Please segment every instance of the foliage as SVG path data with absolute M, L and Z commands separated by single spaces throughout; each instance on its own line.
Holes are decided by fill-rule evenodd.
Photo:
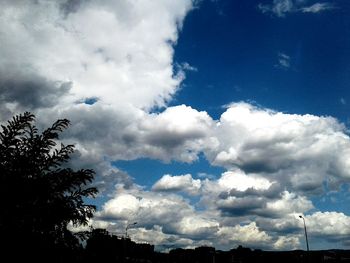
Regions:
M 2 125 L 2 130 L 0 134 L 0 197 L 2 201 L 2 206 L 0 217 L 0 223 L 1 239 L 20 234 L 21 239 L 25 238 L 27 242 L 37 241 L 46 246 L 69 246 L 76 245 L 77 240 L 66 227 L 71 222 L 75 225 L 85 225 L 93 215 L 96 206 L 84 204 L 84 197 L 94 197 L 97 193 L 97 188 L 87 186 L 94 179 L 94 171 L 89 169 L 83 169 L 75 171 L 65 166 L 74 150 L 74 145 L 58 145 L 59 134 L 69 126 L 70 122 L 66 119 L 57 120 L 51 127 L 40 133 L 34 124 L 35 116 L 29 112 L 25 112 L 8 121 L 6 125 Z

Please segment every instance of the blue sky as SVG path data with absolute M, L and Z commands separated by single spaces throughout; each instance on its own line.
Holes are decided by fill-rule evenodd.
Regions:
M 222 113 L 221 106 L 235 101 L 253 101 L 262 106 L 285 112 L 306 114 L 330 115 L 338 118 L 343 121 L 347 120 L 347 108 L 345 104 L 348 100 L 349 69 L 348 60 L 350 55 L 349 42 L 349 4 L 345 1 L 333 1 L 334 9 L 314 14 L 296 12 L 286 13 L 285 17 L 279 17 L 272 13 L 262 14 L 257 7 L 262 1 L 222 1 L 203 1 L 198 9 L 194 10 L 187 16 L 177 44 L 175 48 L 175 61 L 179 62 L 186 61 L 198 70 L 189 74 L 183 83 L 184 87 L 176 97 L 176 103 L 185 103 L 207 111 L 218 116 Z M 285 66 L 280 62 L 284 54 L 287 58 Z M 192 94 L 202 94 L 196 97 Z
M 137 222 L 128 232 L 134 241 L 154 243 L 159 250 L 176 247 L 189 248 L 204 245 L 214 246 L 219 249 L 231 249 L 239 245 L 270 250 L 305 249 L 303 225 L 298 215 L 304 215 L 308 228 L 311 249 L 348 248 L 350 243 L 349 183 L 350 179 L 349 97 L 350 69 L 350 6 L 348 1 L 286 0 L 245 1 L 241 0 L 154 0 L 126 1 L 104 0 L 5 1 L 0 12 L 0 101 L 0 122 L 6 121 L 14 114 L 27 110 L 36 114 L 39 127 L 49 126 L 56 118 L 69 118 L 73 124 L 62 136 L 64 143 L 75 143 L 76 149 L 71 164 L 74 168 L 87 167 L 96 170 L 96 183 L 101 193 L 93 202 L 99 207 L 89 225 L 105 228 L 121 236 L 130 222 Z

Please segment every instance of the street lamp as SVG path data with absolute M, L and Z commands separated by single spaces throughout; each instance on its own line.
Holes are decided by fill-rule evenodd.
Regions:
M 125 233 L 125 237 L 128 238 L 127 230 L 132 226 L 136 225 L 137 223 L 138 222 L 134 222 L 132 223 L 131 223 L 126 226 Z
M 305 219 L 302 215 L 299 215 L 299 218 L 303 219 L 304 227 L 306 241 L 307 249 L 308 253 L 309 252 L 309 248 L 308 239 L 307 232 L 306 228 Z

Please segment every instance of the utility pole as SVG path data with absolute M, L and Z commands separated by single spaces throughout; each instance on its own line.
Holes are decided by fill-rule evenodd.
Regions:
M 304 227 L 306 242 L 307 248 L 307 252 L 309 252 L 309 246 L 307 233 L 305 219 L 301 214 L 299 217 L 299 218 L 303 219 Z
M 128 224 L 127 225 L 125 231 L 125 237 L 128 238 L 127 230 L 132 226 L 136 225 L 138 223 L 136 222 Z

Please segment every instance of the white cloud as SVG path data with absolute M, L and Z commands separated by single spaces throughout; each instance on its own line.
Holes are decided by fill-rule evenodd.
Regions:
M 290 58 L 291 57 L 283 53 L 279 52 L 278 55 L 278 64 L 276 66 L 282 69 L 289 69 L 291 65 Z
M 177 73 L 173 66 L 173 46 L 176 42 L 184 18 L 193 6 L 192 0 L 168 1 L 140 1 L 133 3 L 126 1 L 80 1 L 61 0 L 57 1 L 5 1 L 0 11 L 0 31 L 3 55 L 0 59 L 0 82 L 4 91 L 0 96 L 0 111 L 2 120 L 7 119 L 15 112 L 26 110 L 34 111 L 40 122 L 39 126 L 46 126 L 57 118 L 69 118 L 73 125 L 65 134 L 65 140 L 74 143 L 81 153 L 103 160 L 131 159 L 146 157 L 168 161 L 172 159 L 191 162 L 197 159 L 197 154 L 202 148 L 204 138 L 212 120 L 205 112 L 200 112 L 185 106 L 171 107 L 159 114 L 150 114 L 148 110 L 166 105 L 178 88 L 184 76 L 183 72 Z M 194 70 L 188 63 L 183 63 L 179 71 Z M 85 105 L 84 100 L 94 98 L 94 105 Z
M 103 215 L 109 217 L 114 217 L 120 219 L 124 219 L 126 220 L 130 218 L 134 218 L 136 213 L 140 207 L 140 200 L 136 197 L 130 194 L 122 194 L 124 195 L 120 195 L 114 199 L 109 200 L 108 202 L 104 204 L 103 209 Z
M 179 66 L 182 70 L 187 71 L 192 71 L 196 72 L 199 70 L 195 67 L 190 65 L 189 63 L 185 62 L 180 65 Z
M 349 235 L 349 216 L 339 212 L 322 212 L 318 211 L 305 216 L 304 215 L 308 235 L 311 242 L 316 243 L 320 240 L 323 242 L 328 242 L 333 248 L 335 243 L 346 245 Z M 303 243 L 305 242 L 304 229 L 303 220 L 298 217 L 303 213 L 292 213 L 277 219 L 259 219 L 257 223 L 260 228 L 263 229 L 269 233 L 274 232 L 278 233 L 278 236 L 285 234 L 284 238 L 275 243 L 275 249 L 281 249 L 278 247 L 288 241 L 289 241 L 291 247 L 297 247 L 297 239 Z
M 335 8 L 333 4 L 328 2 L 319 3 L 315 3 L 311 6 L 307 6 L 307 1 L 301 0 L 272 0 L 274 1 L 270 4 L 261 4 L 261 2 L 258 6 L 258 9 L 263 13 L 271 13 L 278 17 L 284 17 L 289 13 L 295 13 L 299 12 L 306 13 L 317 13 L 333 9 Z
M 258 189 L 256 190 L 263 189 L 268 189 L 271 185 L 272 183 L 267 180 L 267 179 L 252 175 L 253 176 L 248 176 L 241 171 L 240 170 L 236 170 L 234 171 L 229 171 L 224 173 L 218 181 L 218 185 L 224 190 L 230 190 L 235 189 L 240 191 L 244 191 L 248 189 L 249 188 Z
M 3 54 L 0 61 L 0 73 L 5 76 L 10 68 L 12 72 L 28 72 L 34 77 L 43 77 L 52 82 L 65 82 L 69 81 L 72 85 L 68 97 L 63 101 L 57 101 L 61 108 L 63 104 L 72 102 L 88 97 L 95 97 L 107 104 L 119 104 L 128 103 L 140 108 L 151 108 L 155 106 L 162 106 L 176 90 L 182 78 L 176 76 L 172 66 L 173 50 L 172 43 L 176 42 L 178 35 L 178 29 L 181 25 L 183 19 L 192 6 L 192 2 L 188 0 L 172 1 L 140 1 L 136 3 L 125 1 L 81 1 L 73 10 L 68 1 L 60 1 L 28 1 L 24 2 L 8 1 L 1 7 L 0 16 L 1 38 Z M 22 88 L 17 92 L 27 93 Z
M 168 174 L 166 175 L 165 175 L 160 179 L 153 185 L 152 189 L 156 191 L 182 191 L 187 193 L 193 195 L 199 194 L 199 191 L 201 187 L 201 181 L 198 179 L 193 179 L 191 175 L 189 174 L 176 176 L 172 176 Z
M 299 196 L 294 193 L 289 193 L 291 192 L 284 191 L 282 194 L 281 199 L 275 201 L 267 202 L 266 206 L 266 210 L 270 217 L 271 215 L 276 215 L 281 217 L 287 214 L 296 214 L 294 213 L 300 214 L 304 213 L 310 210 L 314 207 L 311 201 L 309 200 L 304 196 Z
M 315 212 L 314 214 L 306 216 L 305 218 L 307 226 L 308 233 L 313 236 L 321 236 L 326 237 L 331 240 L 332 239 L 341 239 L 349 236 L 350 232 L 350 221 L 348 216 L 343 213 L 335 212 Z
M 315 208 L 307 197 L 284 191 L 277 197 L 267 198 L 263 195 L 255 195 L 247 189 L 245 198 L 240 197 L 236 200 L 246 201 L 250 199 L 256 206 L 254 212 L 240 215 L 234 214 L 222 213 L 223 208 L 219 206 L 221 201 L 230 200 L 220 195 L 220 191 L 213 192 L 207 191 L 202 193 L 202 198 L 206 197 L 212 200 L 214 204 L 204 205 L 205 209 L 200 209 L 200 202 L 193 205 L 186 199 L 177 194 L 166 192 L 161 193 L 144 190 L 136 186 L 126 189 L 120 185 L 117 189 L 114 197 L 110 199 L 96 215 L 91 224 L 95 226 L 104 226 L 111 232 L 123 235 L 127 222 L 138 222 L 128 232 L 133 239 L 142 242 L 149 242 L 155 244 L 160 251 L 170 247 L 194 247 L 204 244 L 214 245 L 219 249 L 227 249 L 241 245 L 257 248 L 282 250 L 291 249 L 298 249 L 304 237 L 303 232 L 303 223 L 298 216 L 307 213 Z M 320 239 L 330 242 L 347 242 L 349 234 L 348 217 L 342 213 L 332 212 L 315 212 L 309 215 L 305 216 L 309 234 L 313 240 Z M 206 180 L 206 184 L 220 188 L 217 180 Z M 248 207 L 244 207 L 245 211 L 249 211 Z M 262 204 L 257 200 L 263 200 Z
M 95 217 L 92 221 L 93 226 L 97 222 L 107 222 L 107 229 L 116 233 L 122 233 L 126 226 L 127 222 L 138 222 L 130 231 L 130 235 L 134 238 L 143 242 L 148 241 L 159 246 L 169 244 L 171 239 L 174 246 L 184 246 L 185 242 L 187 246 L 194 246 L 198 245 L 199 240 L 208 240 L 214 237 L 219 228 L 219 224 L 217 220 L 205 212 L 199 212 L 186 200 L 180 196 L 168 192 L 162 193 L 145 191 L 140 188 L 135 187 L 128 189 L 119 186 L 114 197 L 105 203 L 100 211 L 96 213 Z M 193 238 L 198 242 L 194 243 Z
M 284 234 L 295 236 L 302 234 L 303 226 L 301 221 L 299 217 L 302 214 L 298 213 L 289 213 L 283 214 L 279 214 L 283 217 L 275 218 L 258 218 L 257 223 L 258 226 L 268 232 L 273 232 L 278 233 L 279 237 L 280 236 Z
M 215 211 L 219 211 L 221 216 L 235 218 L 249 216 L 257 216 L 269 218 L 282 218 L 289 214 L 298 213 L 304 213 L 314 208 L 312 202 L 305 196 L 286 191 L 280 184 L 274 182 L 272 183 L 263 178 L 260 178 L 253 174 L 246 175 L 241 171 L 225 172 L 218 180 L 206 180 L 202 182 L 203 187 L 200 201 L 207 210 Z
M 141 243 L 146 242 L 155 245 L 157 250 L 162 250 L 172 249 L 175 247 L 193 247 L 195 242 L 192 239 L 180 237 L 176 235 L 165 234 L 161 226 L 155 225 L 152 229 L 141 228 L 137 228 L 132 230 L 130 234 L 133 240 Z
M 325 3 L 316 3 L 310 6 L 301 8 L 302 12 L 307 13 L 318 13 L 323 11 L 330 10 L 335 8 L 333 4 L 328 2 L 323 2 Z
M 182 220 L 177 223 L 177 233 L 189 236 L 192 238 L 197 238 L 195 239 L 201 238 L 208 239 L 212 238 L 214 234 L 218 231 L 219 227 L 219 223 L 215 220 L 204 217 L 206 216 L 196 215 L 190 215 L 192 216 L 187 216 L 181 219 Z
M 244 103 L 234 103 L 222 115 L 214 133 L 218 142 L 215 148 L 209 148 L 205 151 L 208 158 L 213 164 L 226 167 L 228 169 L 241 169 L 250 177 L 255 173 L 271 182 L 276 181 L 285 187 L 304 192 L 322 191 L 324 182 L 328 183 L 330 187 L 334 187 L 341 182 L 350 178 L 349 167 L 350 154 L 349 150 L 350 142 L 345 132 L 345 127 L 333 118 L 308 115 L 287 114 L 257 107 Z
M 167 161 L 174 159 L 189 163 L 197 160 L 198 154 L 207 147 L 211 147 L 217 143 L 210 135 L 214 122 L 206 112 L 200 112 L 187 106 L 182 105 L 171 107 L 160 113 L 149 114 L 139 109 L 122 105 L 117 108 L 96 103 L 93 105 L 85 105 L 81 104 L 60 112 L 60 117 L 66 117 L 70 119 L 73 124 L 66 134 L 66 138 L 70 138 L 81 145 L 80 147 L 86 149 L 93 149 L 97 154 L 110 156 L 108 157 L 112 159 L 119 159 L 127 160 L 145 157 Z M 50 114 L 47 110 L 44 118 L 53 119 L 56 112 Z
M 221 227 L 218 233 L 219 237 L 219 242 L 223 244 L 232 242 L 237 245 L 242 244 L 246 246 L 253 247 L 260 247 L 264 244 L 270 243 L 272 239 L 266 232 L 262 231 L 256 226 L 255 222 L 252 222 L 247 225 L 241 226 L 242 225 L 237 225 L 233 227 Z
M 286 13 L 292 12 L 294 9 L 294 4 L 292 0 L 274 0 L 272 4 L 271 5 L 267 5 L 259 4 L 258 7 L 263 13 L 266 13 L 271 12 L 277 16 L 280 17 L 284 17 Z
M 282 236 L 278 238 L 278 239 L 274 244 L 274 248 L 278 250 L 294 250 L 300 247 L 300 242 L 298 237 L 296 236 Z
M 163 234 L 169 234 L 200 239 L 201 238 L 205 239 L 214 234 L 218 229 L 218 222 L 205 213 L 198 212 L 188 201 L 178 195 L 167 193 L 150 192 L 135 188 L 128 190 L 120 187 L 115 196 L 104 204 L 101 211 L 96 214 L 98 220 L 117 221 L 124 221 L 128 220 L 134 222 L 138 222 L 137 228 L 142 227 L 149 229 L 156 225 L 161 226 Z
M 179 105 L 181 106 L 170 107 L 160 114 L 156 115 L 151 115 L 140 123 L 137 128 L 142 131 L 144 135 L 144 139 L 147 144 L 151 145 L 150 150 L 154 150 L 157 158 L 166 159 L 174 158 L 187 162 L 191 162 L 198 159 L 197 155 L 206 147 L 210 147 L 217 142 L 209 136 L 214 124 L 214 122 L 206 112 L 199 112 L 196 110 L 184 105 Z M 157 155 L 157 150 L 161 151 Z

